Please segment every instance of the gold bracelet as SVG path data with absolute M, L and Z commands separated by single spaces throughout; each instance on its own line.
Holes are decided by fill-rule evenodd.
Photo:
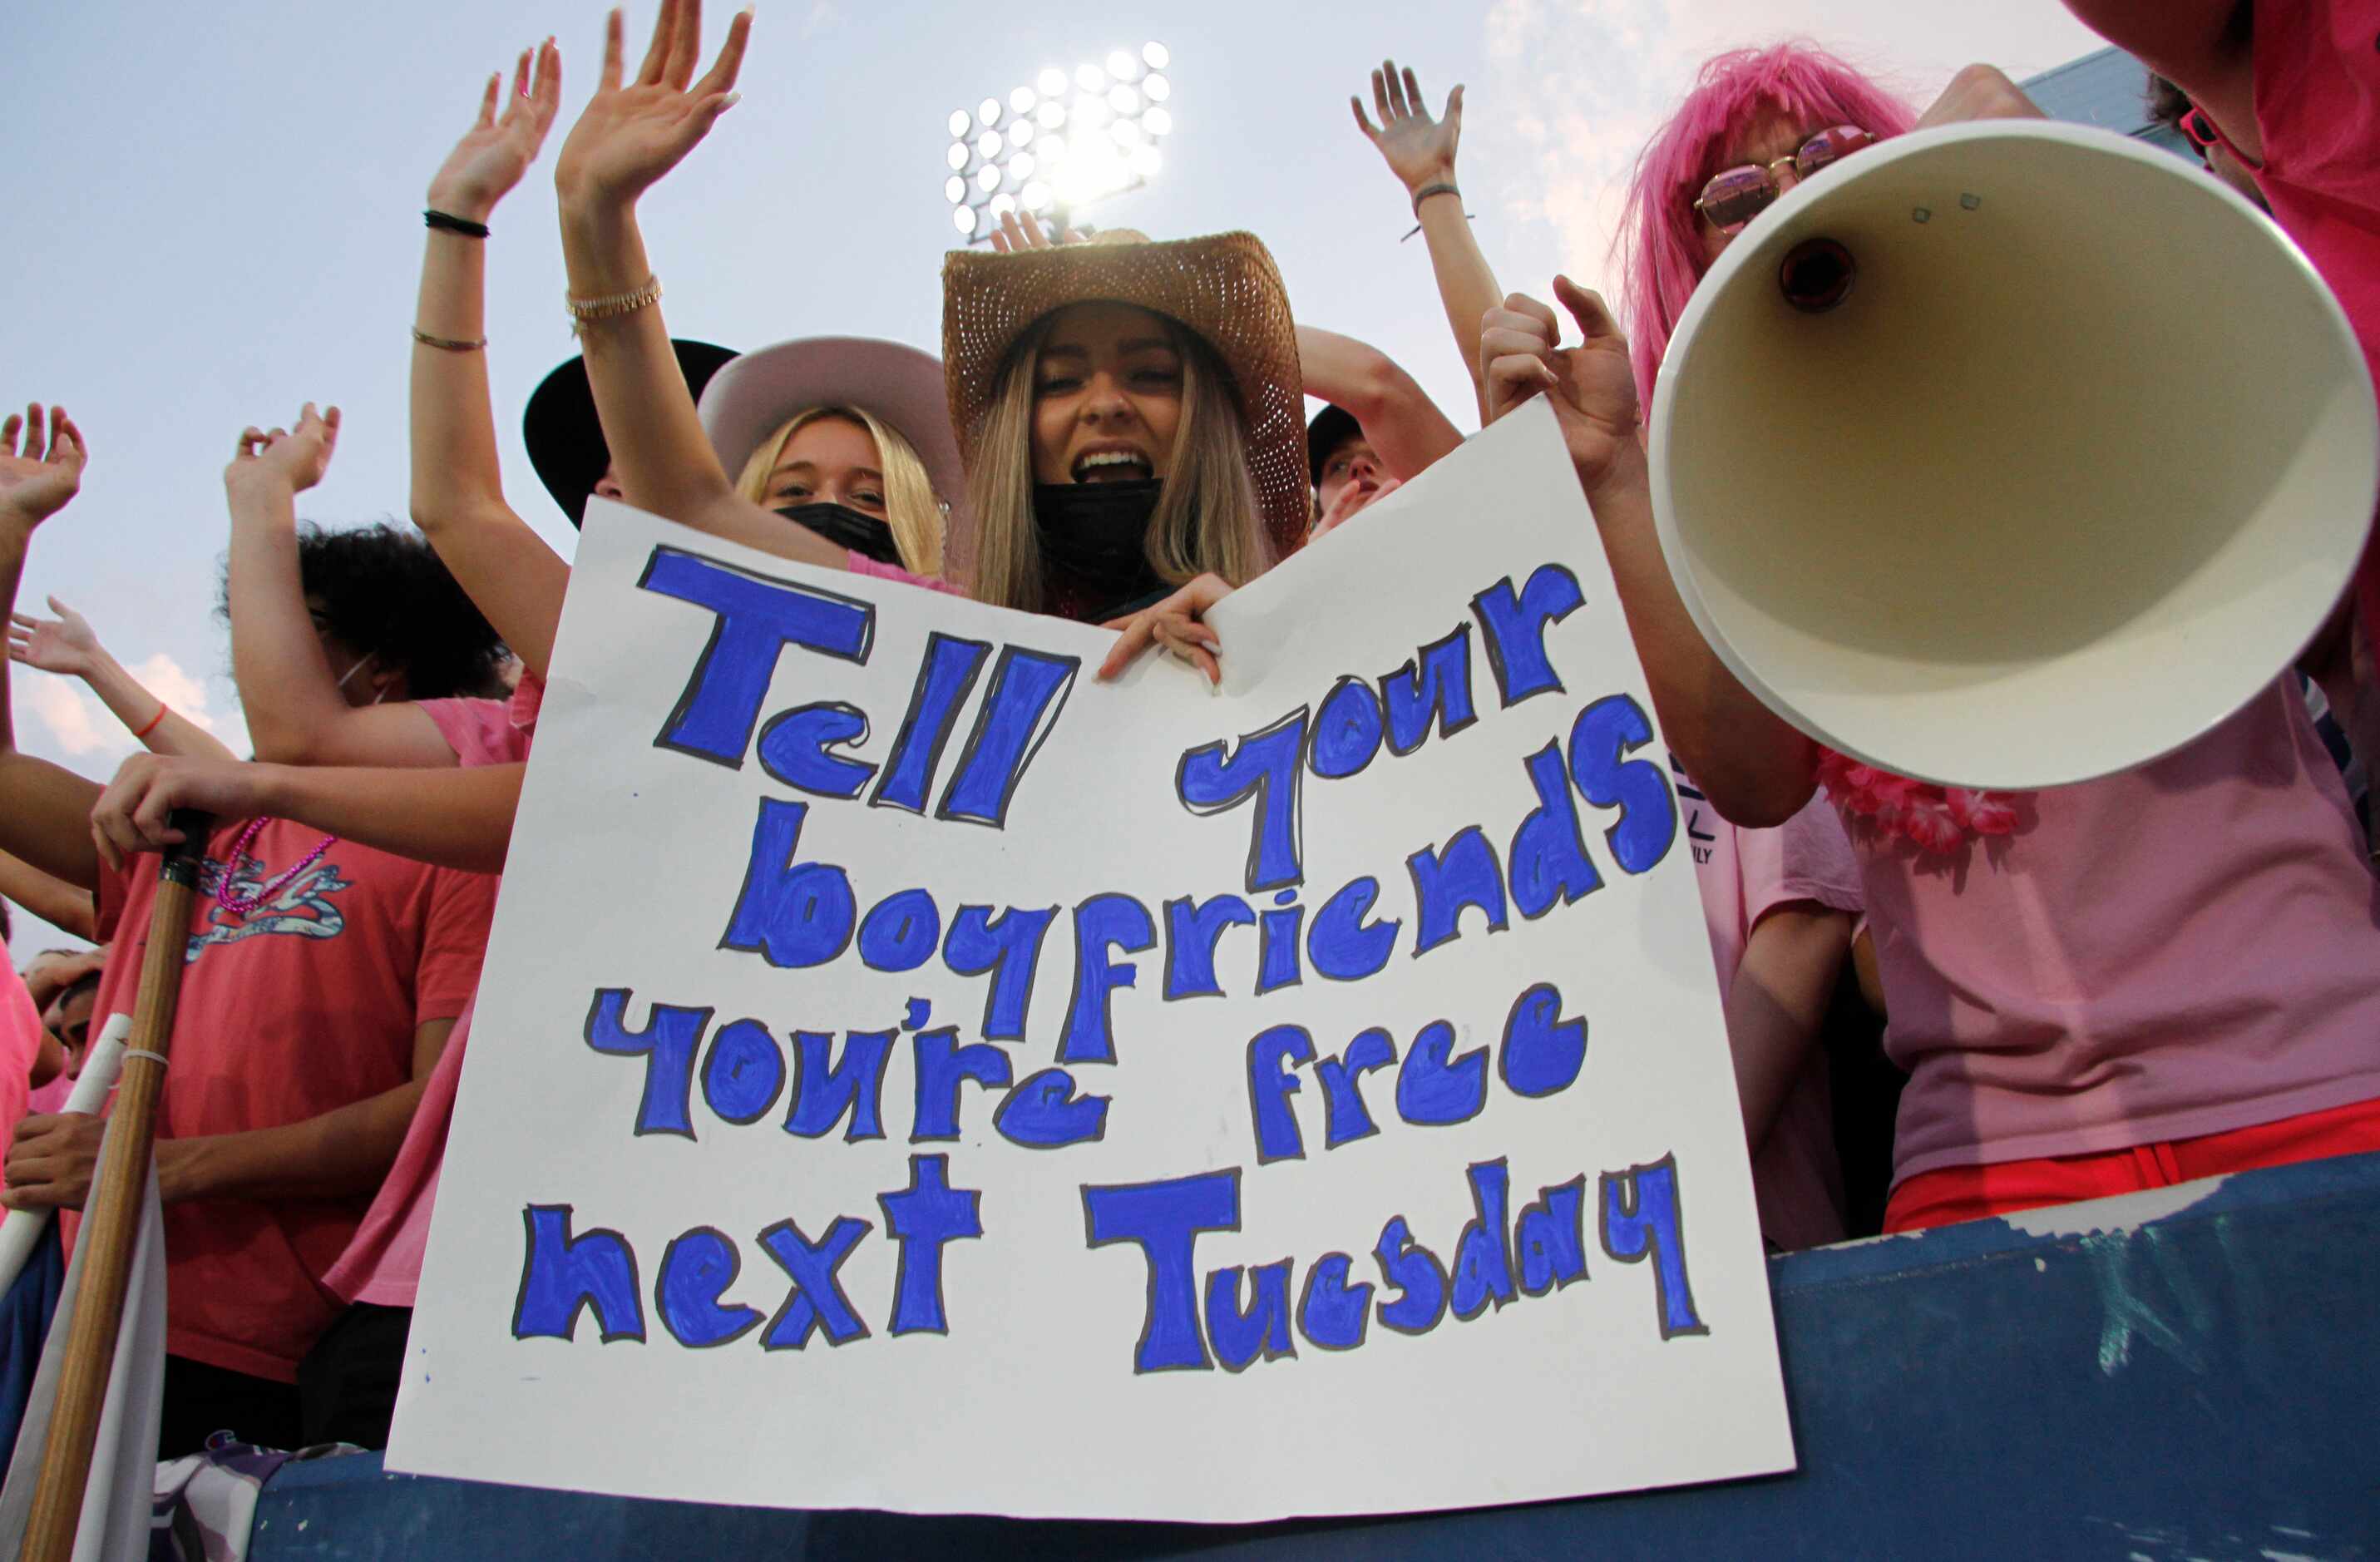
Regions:
M 573 322 L 573 336 L 583 335 L 584 326 L 592 323 L 630 314 L 658 303 L 663 291 L 657 276 L 635 291 L 591 299 L 565 296 L 565 304 Z
M 421 345 L 450 352 L 465 352 L 483 349 L 487 344 L 486 339 L 466 340 L 445 338 L 426 334 L 417 326 L 412 329 L 413 338 Z

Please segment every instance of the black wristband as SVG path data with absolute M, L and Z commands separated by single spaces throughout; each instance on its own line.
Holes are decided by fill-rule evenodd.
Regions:
M 1446 181 L 1438 181 L 1426 186 L 1413 195 L 1412 203 L 1415 218 L 1419 219 L 1419 207 L 1422 201 L 1435 195 L 1443 194 L 1454 194 L 1460 201 L 1460 191 L 1453 183 Z
M 450 232 L 472 238 L 484 239 L 490 236 L 490 228 L 484 224 L 462 218 L 433 209 L 424 210 L 423 214 L 426 226 L 432 229 Z

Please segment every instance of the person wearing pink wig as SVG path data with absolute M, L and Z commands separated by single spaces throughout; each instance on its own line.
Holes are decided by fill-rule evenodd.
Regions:
M 1633 354 L 1601 299 L 1560 277 L 1554 289 L 1587 339 L 1561 349 L 1552 310 L 1516 294 L 1484 322 L 1480 351 L 1493 414 L 1542 391 L 1551 399 L 1593 507 L 1670 747 L 1718 812 L 1742 825 L 1770 826 L 1798 812 L 1821 784 L 1852 835 L 1889 1013 L 1887 1049 L 1911 1077 L 1900 1111 L 1887 1230 L 1903 1230 L 2380 1146 L 2380 902 L 2339 776 L 2286 678 L 2198 740 L 2156 763 L 2103 780 L 2029 795 L 1990 795 L 1923 786 L 1831 755 L 1756 702 L 1701 640 L 1675 592 L 1654 534 L 1639 421 L 1682 309 L 1720 252 L 1779 193 L 1876 140 L 1930 124 L 2036 112 L 1998 71 L 1972 66 L 1920 116 L 1841 61 L 1803 43 L 1718 55 L 1641 156 L 1631 193 L 1623 287 L 1638 336 Z M 1813 461 L 1857 438 L 1855 412 L 1812 434 Z

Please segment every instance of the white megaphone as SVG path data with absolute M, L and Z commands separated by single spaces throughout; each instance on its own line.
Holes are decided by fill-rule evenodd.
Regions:
M 1782 718 L 1840 752 L 1915 778 L 1975 787 L 2032 788 L 2083 780 L 2144 763 L 2207 731 L 2270 683 L 2325 619 L 2356 566 L 2380 489 L 2380 416 L 2365 361 L 2342 311 L 2301 253 L 2252 205 L 2179 158 L 2107 132 L 2047 122 L 1994 121 L 1909 134 L 1862 151 L 1784 195 L 1729 248 L 1698 287 L 1668 348 L 1648 428 L 1656 523 L 1678 591 L 1713 651 Z

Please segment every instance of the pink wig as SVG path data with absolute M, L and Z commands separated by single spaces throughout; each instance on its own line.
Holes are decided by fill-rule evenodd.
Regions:
M 1623 295 L 1640 396 L 1648 417 L 1658 374 L 1670 338 L 1705 270 L 1699 215 L 1693 207 L 1703 187 L 1721 167 L 1731 140 L 1766 115 L 1775 114 L 1813 131 L 1848 123 L 1881 139 L 1911 128 L 1913 111 L 1852 67 L 1807 42 L 1790 41 L 1771 46 L 1720 54 L 1704 64 L 1693 91 L 1640 154 L 1629 190 L 1626 220 L 1616 248 L 1626 250 Z

